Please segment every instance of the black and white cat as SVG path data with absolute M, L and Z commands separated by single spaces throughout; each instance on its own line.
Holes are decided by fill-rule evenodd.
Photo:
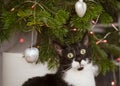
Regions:
M 58 71 L 54 74 L 48 74 L 42 77 L 34 77 L 25 82 L 22 86 L 95 86 L 95 80 L 94 78 L 97 73 L 98 69 L 98 67 L 93 65 L 90 54 L 90 51 L 91 53 L 90 48 L 89 41 L 88 32 L 86 32 L 83 37 L 81 41 L 77 43 L 72 44 L 68 46 L 67 44 L 67 46 L 63 46 L 56 42 L 53 43 L 56 51 L 59 56 L 59 66 Z

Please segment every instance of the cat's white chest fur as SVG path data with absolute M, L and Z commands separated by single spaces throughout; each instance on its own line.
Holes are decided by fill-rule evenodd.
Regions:
M 85 67 L 84 68 L 84 69 L 79 71 L 74 68 L 72 68 L 66 72 L 63 78 L 69 85 L 78 86 L 95 86 L 94 72 L 94 68 L 93 68 L 92 64 L 90 64 Z

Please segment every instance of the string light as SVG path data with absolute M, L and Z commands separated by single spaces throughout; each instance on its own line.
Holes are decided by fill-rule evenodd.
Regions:
M 111 86 L 115 86 L 115 82 L 113 81 L 111 81 Z
M 20 43 L 24 43 L 24 38 L 20 38 L 19 41 Z
M 109 41 L 105 40 L 99 40 L 96 42 L 96 46 L 97 45 L 101 43 L 107 43 Z
M 109 41 L 105 40 L 111 33 L 112 32 L 109 32 L 103 37 L 104 38 L 96 42 L 96 44 L 103 43 L 107 43 Z M 112 27 L 117 31 L 119 31 L 117 27 L 113 24 L 112 23 Z
M 92 24 L 96 24 L 96 23 L 93 19 L 92 22 L 91 20 Z
M 75 28 L 73 29 L 71 30 L 75 32 L 77 31 L 77 28 Z
M 96 42 L 97 45 L 101 43 L 107 43 L 109 41 L 105 40 L 111 33 L 112 32 L 108 32 L 104 37 Z M 91 30 L 95 27 L 99 19 L 100 15 L 99 15 L 96 20 L 97 21 L 92 20 L 91 22 L 93 25 L 91 28 Z M 117 27 L 113 24 L 112 23 L 112 27 L 117 31 L 119 31 Z M 90 30 L 90 34 L 93 35 L 95 33 L 91 31 Z
M 13 12 L 15 9 L 16 8 L 13 8 L 9 11 Z
M 34 4 L 30 7 L 33 9 L 35 8 L 36 4 Z
M 90 34 L 93 35 L 95 33 L 92 31 L 90 31 Z
M 104 40 L 101 42 L 106 43 L 107 43 L 107 40 Z
M 120 57 L 118 57 L 117 60 L 118 61 L 120 62 Z

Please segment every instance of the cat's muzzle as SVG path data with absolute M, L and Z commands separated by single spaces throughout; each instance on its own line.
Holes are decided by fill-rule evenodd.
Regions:
M 83 65 L 81 65 L 81 62 L 77 70 L 81 71 L 82 70 L 84 69 Z
M 84 67 L 79 67 L 78 69 L 79 71 L 84 69 Z

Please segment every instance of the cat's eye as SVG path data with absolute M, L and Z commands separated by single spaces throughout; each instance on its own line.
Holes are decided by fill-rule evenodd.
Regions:
M 84 55 L 86 52 L 86 50 L 85 49 L 81 49 L 80 52 L 80 54 Z
M 67 56 L 69 58 L 73 58 L 74 54 L 73 56 L 73 53 L 68 53 Z

